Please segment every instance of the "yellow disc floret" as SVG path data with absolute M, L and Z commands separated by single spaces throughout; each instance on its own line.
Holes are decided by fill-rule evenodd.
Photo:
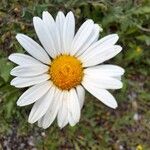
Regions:
M 57 57 L 52 61 L 52 62 L 50 70 L 50 74 L 52 82 L 59 88 L 63 90 L 68 90 L 80 84 L 82 80 L 83 76 L 83 68 L 81 63 L 76 57 L 68 55 L 61 55 Z

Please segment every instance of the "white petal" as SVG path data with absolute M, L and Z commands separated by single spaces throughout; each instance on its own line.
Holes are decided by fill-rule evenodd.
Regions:
M 59 11 L 56 17 L 56 24 L 59 28 L 59 31 L 62 33 L 63 31 L 63 25 L 65 21 L 65 14 L 64 16 L 63 12 Z M 61 35 L 62 35 L 62 34 L 61 34 Z
M 44 23 L 46 23 L 45 26 L 46 24 L 48 28 L 54 27 L 52 26 L 56 23 L 55 22 L 51 14 L 47 11 L 43 11 L 42 18 Z
M 42 118 L 38 120 L 38 126 L 42 128 Z
M 63 97 L 63 96 L 62 92 L 58 89 L 56 87 L 55 93 L 53 98 L 53 102 L 52 103 L 48 109 L 48 110 L 45 115 L 41 118 L 41 123 L 43 128 L 45 129 L 49 127 L 52 123 L 56 117 L 59 109 L 61 105 Z
M 116 34 L 112 34 L 108 35 L 104 37 L 97 42 L 95 46 L 102 45 L 108 45 L 106 44 L 112 45 L 116 44 L 117 40 L 118 42 L 119 36 Z
M 121 81 L 121 76 L 114 76 L 115 79 L 116 77 L 116 79 Z
M 86 55 L 87 56 L 83 58 L 82 55 L 78 58 L 83 62 L 83 66 L 86 67 L 97 65 L 103 62 L 112 58 L 118 54 L 122 49 L 122 47 L 117 45 L 112 45 L 114 46 L 104 48 L 102 49 L 94 49 Z
M 68 119 L 70 126 L 75 126 L 77 122 L 76 122 L 70 112 L 68 115 Z
M 66 16 L 65 21 L 63 27 L 63 40 L 62 38 L 63 42 L 63 45 L 64 53 L 68 54 L 69 50 L 70 52 L 71 44 L 72 42 L 74 37 L 75 31 L 75 20 L 74 16 L 72 12 L 69 12 Z
M 76 91 L 77 93 L 80 106 L 80 108 L 82 108 L 84 103 L 85 97 L 85 92 L 84 88 L 80 85 L 79 84 L 76 88 Z
M 34 65 L 43 64 L 41 62 L 28 55 L 19 53 L 15 53 L 11 54 L 8 58 L 10 58 L 8 59 L 15 63 L 19 65 L 24 66 Z M 50 64 L 50 61 L 49 62 Z
M 48 29 L 45 25 L 43 21 L 38 17 L 34 17 L 33 20 L 34 27 L 37 35 L 40 41 L 47 52 L 51 57 L 55 57 L 57 54 L 55 48 L 54 42 L 50 33 Z
M 29 37 L 23 34 L 17 34 L 16 38 L 17 38 L 18 41 L 27 52 L 34 57 L 44 63 L 49 64 L 50 64 L 50 59 L 49 57 L 43 48 L 36 42 Z
M 56 25 L 58 29 L 60 37 L 61 43 L 60 42 L 61 46 L 61 52 L 64 52 L 63 45 L 63 41 L 62 43 L 63 39 L 63 28 L 65 20 L 65 16 L 64 16 L 63 12 L 59 11 L 56 17 Z
M 76 56 L 79 56 L 88 49 L 90 45 L 98 40 L 100 30 L 100 26 L 96 24 L 94 24 L 93 29 L 87 40 L 86 40 L 85 44 L 83 44 L 81 48 L 80 48 L 76 54 Z
M 81 111 L 79 102 L 77 94 L 75 90 L 76 89 L 71 89 L 69 92 L 69 96 L 68 105 L 69 113 L 70 115 L 68 119 L 69 119 L 69 122 L 71 126 L 74 126 L 78 121 L 79 123 L 80 115 L 80 111 Z
M 45 82 L 38 84 L 32 87 L 31 87 L 22 94 L 18 100 L 17 103 L 18 106 L 23 106 L 28 105 L 33 103 L 42 97 L 50 88 L 52 83 L 49 81 L 45 81 Z
M 88 83 L 86 82 L 85 84 L 84 82 L 82 83 L 83 85 L 87 90 L 88 91 L 99 100 L 106 105 L 111 108 L 115 108 L 114 109 L 118 106 L 116 100 L 115 99 L 107 90 L 98 88 L 94 86 L 92 86 Z
M 42 74 L 42 75 L 31 77 L 25 77 L 27 78 L 21 77 L 17 77 L 12 80 L 10 84 L 18 88 L 22 88 L 30 86 L 41 83 L 48 80 L 50 77 L 50 75 L 46 74 Z
M 94 24 L 92 20 L 88 20 L 84 22 L 81 26 L 76 34 L 72 43 L 70 54 L 73 55 L 84 45 L 87 40 L 93 29 Z
M 65 91 L 63 93 L 62 105 L 61 105 L 59 110 L 58 113 L 57 119 L 59 127 L 62 128 L 68 123 L 68 107 L 67 103 L 68 99 L 68 93 L 69 92 Z
M 61 127 L 60 126 L 61 129 L 65 127 L 68 123 L 68 116 L 67 116 L 64 121 Z M 69 115 L 69 112 L 68 113 Z
M 118 40 L 119 38 L 117 34 L 111 34 L 109 35 L 104 37 L 90 46 L 82 55 L 81 57 L 83 58 L 87 56 L 87 54 L 91 52 L 91 51 L 98 50 L 99 51 L 104 48 L 113 46 Z
M 95 74 L 100 75 L 113 77 L 120 76 L 124 74 L 124 69 L 119 66 L 115 65 L 111 65 L 105 64 L 106 65 L 101 65 L 90 67 L 86 69 L 84 69 L 84 73 L 87 74 Z
M 121 81 L 114 78 L 108 76 L 104 76 L 97 74 L 85 74 L 83 81 L 85 83 L 87 83 L 91 85 L 92 86 L 94 86 L 101 89 L 118 89 L 122 88 L 123 85 Z
M 118 42 L 119 36 L 116 34 L 111 34 L 109 35 L 108 35 L 104 37 L 92 45 L 92 47 L 97 47 L 98 45 L 98 47 L 103 45 L 104 46 L 108 45 L 109 46 L 116 44 L 117 40 Z
M 60 44 L 61 40 L 60 42 L 60 36 L 58 28 L 56 25 L 55 21 L 54 20 L 50 13 L 46 11 L 44 11 L 42 15 L 43 21 L 48 30 L 49 30 L 50 34 L 52 37 L 54 43 L 55 49 L 52 50 L 57 51 L 54 53 L 57 53 L 61 51 L 61 42 Z
M 41 64 L 43 65 L 28 66 L 18 66 L 12 69 L 10 73 L 11 75 L 15 76 L 24 77 L 28 77 L 40 75 L 47 72 L 49 69 L 49 67 L 45 65 Z
M 29 116 L 28 121 L 30 123 L 34 123 L 42 117 L 47 111 L 53 100 L 55 89 L 53 86 L 52 88 L 50 88 L 48 92 L 42 97 L 38 100 L 37 100 L 33 106 Z

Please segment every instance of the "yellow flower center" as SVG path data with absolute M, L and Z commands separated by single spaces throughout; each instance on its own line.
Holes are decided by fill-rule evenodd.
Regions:
M 51 79 L 55 85 L 59 88 L 63 90 L 68 90 L 80 84 L 82 80 L 83 76 L 83 68 L 81 63 L 76 57 L 67 55 L 60 55 L 53 60 L 51 65 L 50 72 Z

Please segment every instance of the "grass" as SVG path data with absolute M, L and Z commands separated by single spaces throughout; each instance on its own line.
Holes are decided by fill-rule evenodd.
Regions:
M 61 0 L 37 0 L 33 1 L 25 0 L 20 1 L 18 0 L 2 0 L 0 3 L 0 65 L 0 149 L 28 150 L 34 148 L 41 150 L 65 149 L 110 150 L 133 150 L 140 150 L 141 147 L 144 150 L 150 150 L 150 145 L 149 141 L 150 137 L 150 118 L 149 120 L 150 112 L 150 96 L 149 91 L 150 85 L 149 68 L 150 64 L 149 53 L 150 38 L 149 35 L 150 29 L 149 25 L 150 15 L 150 4 L 148 0 L 141 0 L 135 1 L 125 0 L 105 1 L 101 0 L 87 1 L 71 0 L 67 1 Z M 111 33 L 118 33 L 120 37 L 119 43 L 124 49 L 120 54 L 109 62 L 110 63 L 117 64 L 125 68 L 126 72 L 123 79 L 124 85 L 123 89 L 115 91 L 113 93 L 118 101 L 119 107 L 115 110 L 109 109 L 88 93 L 86 93 L 86 98 L 84 106 L 82 110 L 82 114 L 80 122 L 74 127 L 68 126 L 61 130 L 58 127 L 56 122 L 46 130 L 38 128 L 36 124 L 32 125 L 27 122 L 29 111 L 30 113 L 31 106 L 21 108 L 16 106 L 16 101 L 19 96 L 24 90 L 19 90 L 9 85 L 12 78 L 9 74 L 14 65 L 7 59 L 8 55 L 14 52 L 19 52 L 23 53 L 24 51 L 14 37 L 18 33 L 22 33 L 27 34 L 37 40 L 32 23 L 33 16 L 41 16 L 42 10 L 48 10 L 54 17 L 59 9 L 65 12 L 72 10 L 75 14 L 77 28 L 88 18 L 92 19 L 101 26 L 104 30 L 101 37 Z M 139 117 L 136 119 L 136 114 Z

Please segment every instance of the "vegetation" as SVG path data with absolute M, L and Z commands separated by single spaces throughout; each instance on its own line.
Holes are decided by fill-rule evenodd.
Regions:
M 150 42 L 150 0 L 88 0 L 86 1 L 80 0 L 2 0 L 0 2 L 0 149 L 25 150 L 29 150 L 34 148 L 38 150 L 68 149 L 107 150 L 150 150 L 150 108 L 150 83 L 150 69 L 150 54 L 149 50 Z M 100 36 L 101 37 L 111 33 L 118 33 L 120 37 L 119 43 L 123 48 L 123 52 L 109 62 L 122 66 L 126 71 L 125 75 L 123 79 L 124 85 L 123 89 L 113 92 L 118 101 L 119 106 L 115 111 L 106 107 L 88 93 L 86 93 L 86 98 L 80 122 L 74 127 L 68 126 L 61 130 L 60 130 L 55 122 L 49 129 L 45 130 L 38 128 L 36 124 L 32 125 L 27 122 L 28 115 L 32 106 L 20 108 L 16 106 L 16 101 L 19 96 L 24 90 L 19 90 L 9 85 L 12 78 L 9 74 L 14 65 L 7 59 L 9 54 L 16 52 L 24 53 L 24 51 L 16 40 L 15 37 L 17 33 L 22 33 L 27 34 L 37 40 L 33 27 L 32 20 L 33 16 L 41 16 L 42 10 L 48 10 L 54 17 L 58 11 L 61 10 L 66 13 L 71 10 L 75 13 L 77 27 L 88 18 L 92 19 L 102 27 L 103 31 Z

